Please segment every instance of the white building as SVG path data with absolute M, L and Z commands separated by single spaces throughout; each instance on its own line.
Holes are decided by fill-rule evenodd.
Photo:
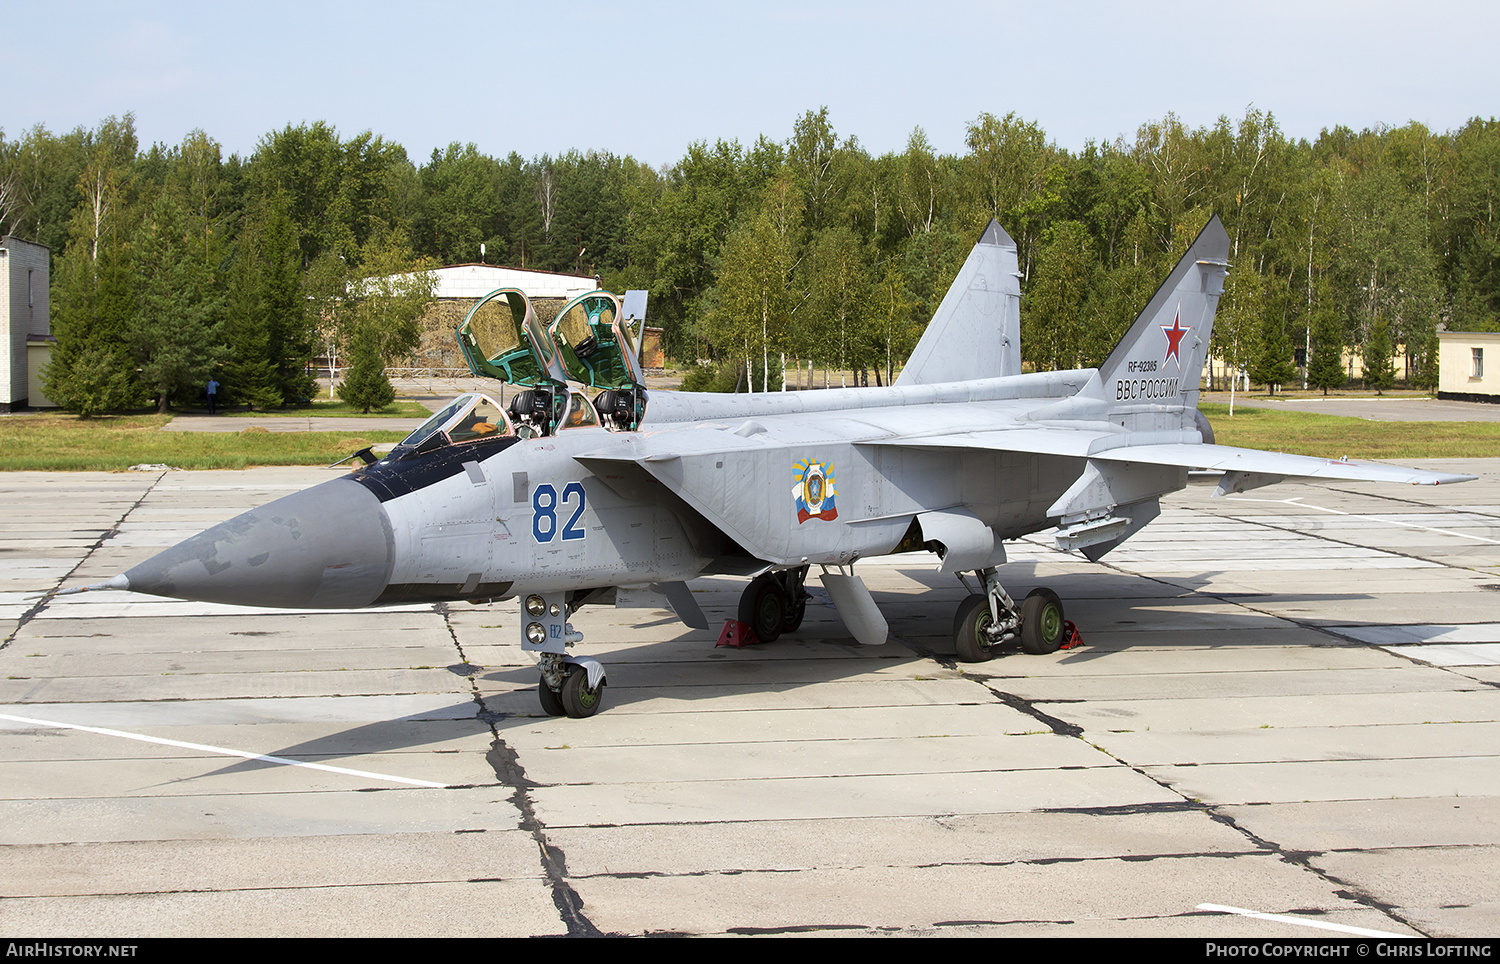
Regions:
M 422 320 L 423 331 L 417 351 L 407 364 L 417 369 L 459 370 L 467 368 L 454 333 L 473 304 L 489 293 L 504 288 L 516 288 L 526 294 L 543 323 L 549 322 L 568 300 L 599 288 L 599 279 L 595 277 L 481 264 L 465 264 L 440 267 L 432 270 L 437 280 L 432 302 Z
M 453 299 L 473 302 L 493 291 L 503 288 L 518 288 L 531 299 L 558 299 L 564 302 L 578 295 L 598 290 L 599 279 L 594 277 L 480 264 L 464 264 L 441 267 L 433 270 L 438 279 L 434 297 L 441 300 Z
M 49 249 L 44 246 L 9 236 L 0 238 L 0 323 L 3 327 L 8 354 L 4 364 L 0 364 L 0 413 L 31 407 L 51 407 L 51 402 L 42 396 L 40 371 L 50 359 L 50 349 L 55 340 L 50 333 L 49 308 Z

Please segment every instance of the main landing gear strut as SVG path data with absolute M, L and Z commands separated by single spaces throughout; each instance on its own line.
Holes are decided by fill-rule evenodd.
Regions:
M 763 574 L 752 580 L 742 595 L 738 609 L 738 620 L 750 626 L 759 641 L 768 643 L 777 639 L 782 633 L 795 631 L 802 624 L 809 595 L 803 587 L 809 566 L 799 568 Z
M 959 606 L 953 623 L 957 657 L 963 662 L 983 662 L 992 658 L 996 647 L 1018 638 L 1024 652 L 1040 655 L 1058 651 L 1066 635 L 1063 607 L 1060 598 L 1050 589 L 1040 588 L 1032 591 L 1018 607 L 999 582 L 997 568 L 991 567 L 975 571 L 983 590 L 968 596 Z M 969 586 L 960 574 L 960 580 Z

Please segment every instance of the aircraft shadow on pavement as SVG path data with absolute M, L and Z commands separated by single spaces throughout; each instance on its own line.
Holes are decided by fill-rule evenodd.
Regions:
M 1026 675 L 1035 658 L 1070 666 L 1109 658 L 1134 647 L 1169 648 L 1285 646 L 1285 618 L 1250 607 L 1227 621 L 1222 606 L 1245 601 L 1280 606 L 1305 600 L 1332 606 L 1339 600 L 1369 599 L 1366 593 L 1240 593 L 1209 589 L 1217 572 L 1172 577 L 1171 581 L 1078 563 L 1075 572 L 1020 559 L 1006 567 L 1007 589 L 1019 598 L 1037 586 L 1048 585 L 1062 596 L 1085 638 L 1083 647 L 1048 658 L 1027 656 L 1015 642 L 1000 646 L 993 661 L 975 664 L 956 661 L 951 627 L 953 611 L 968 592 L 955 578 L 931 568 L 902 568 L 899 576 L 913 584 L 911 590 L 871 589 L 891 625 L 891 640 L 884 646 L 864 646 L 850 638 L 824 590 L 812 579 L 806 621 L 798 631 L 741 649 L 715 647 L 717 632 L 687 629 L 667 610 L 582 609 L 576 619 L 588 635 L 581 651 L 605 659 L 609 683 L 603 720 L 614 710 L 666 697 L 675 702 L 706 704 L 742 693 L 783 691 L 830 683 L 933 659 L 951 668 L 980 675 Z M 333 764 L 375 752 L 411 751 L 449 741 L 465 726 L 498 731 L 547 721 L 536 695 L 537 672 L 531 664 L 490 668 L 460 663 L 447 668 L 458 675 L 474 675 L 484 706 L 470 698 L 420 713 L 361 725 L 271 751 L 266 755 Z M 742 580 L 699 579 L 697 597 L 713 627 L 734 616 Z M 607 640 L 598 616 L 606 612 L 624 634 L 653 636 L 645 642 Z M 276 765 L 263 761 L 242 761 L 214 771 L 221 774 Z M 1315 632 L 1317 619 L 1301 624 Z

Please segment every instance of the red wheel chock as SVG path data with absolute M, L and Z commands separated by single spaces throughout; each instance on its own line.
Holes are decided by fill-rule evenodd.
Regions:
M 727 646 L 737 648 L 755 644 L 759 642 L 751 626 L 737 620 L 729 619 L 725 622 L 715 647 Z
M 1083 645 L 1083 639 L 1075 624 L 1070 621 L 1064 621 L 1064 641 L 1060 644 L 1060 649 L 1067 650 L 1079 647 Z

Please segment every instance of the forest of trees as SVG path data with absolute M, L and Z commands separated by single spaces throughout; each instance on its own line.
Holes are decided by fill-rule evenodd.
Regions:
M 1343 384 L 1346 354 L 1417 387 L 1436 384 L 1436 326 L 1487 331 L 1500 327 L 1500 121 L 1475 118 L 1457 131 L 1435 134 L 1418 124 L 1358 132 L 1335 126 L 1311 142 L 1285 138 L 1271 115 L 1255 109 L 1193 131 L 1172 115 L 1141 125 L 1132 142 L 1090 143 L 1076 155 L 1051 144 L 1041 126 L 1013 115 L 976 117 L 961 156 L 937 155 L 917 128 L 902 152 L 871 156 L 853 136 L 839 137 L 825 108 L 802 115 L 785 139 L 692 144 L 680 160 L 661 169 L 603 152 L 496 158 L 456 143 L 415 164 L 402 147 L 369 132 L 346 138 L 322 122 L 267 133 L 250 157 L 228 156 L 208 134 L 194 130 L 178 145 L 139 146 L 130 114 L 58 136 L 40 126 L 0 141 L 0 230 L 51 248 L 54 357 L 47 394 L 85 413 L 194 400 L 209 370 L 220 371 L 231 401 L 273 408 L 309 397 L 308 361 L 316 351 L 362 345 L 395 365 L 414 347 L 403 314 L 356 304 L 357 280 L 425 266 L 486 260 L 520 267 L 597 274 L 608 289 L 648 288 L 651 323 L 664 329 L 667 353 L 676 360 L 719 359 L 755 390 L 771 386 L 773 354 L 883 383 L 900 367 L 987 220 L 995 216 L 1018 243 L 1023 280 L 1023 357 L 1032 369 L 1098 364 L 1211 213 L 1220 214 L 1232 239 L 1232 269 L 1214 332 L 1214 355 L 1262 382 L 1289 382 L 1294 349 L 1311 344 L 1311 383 Z

